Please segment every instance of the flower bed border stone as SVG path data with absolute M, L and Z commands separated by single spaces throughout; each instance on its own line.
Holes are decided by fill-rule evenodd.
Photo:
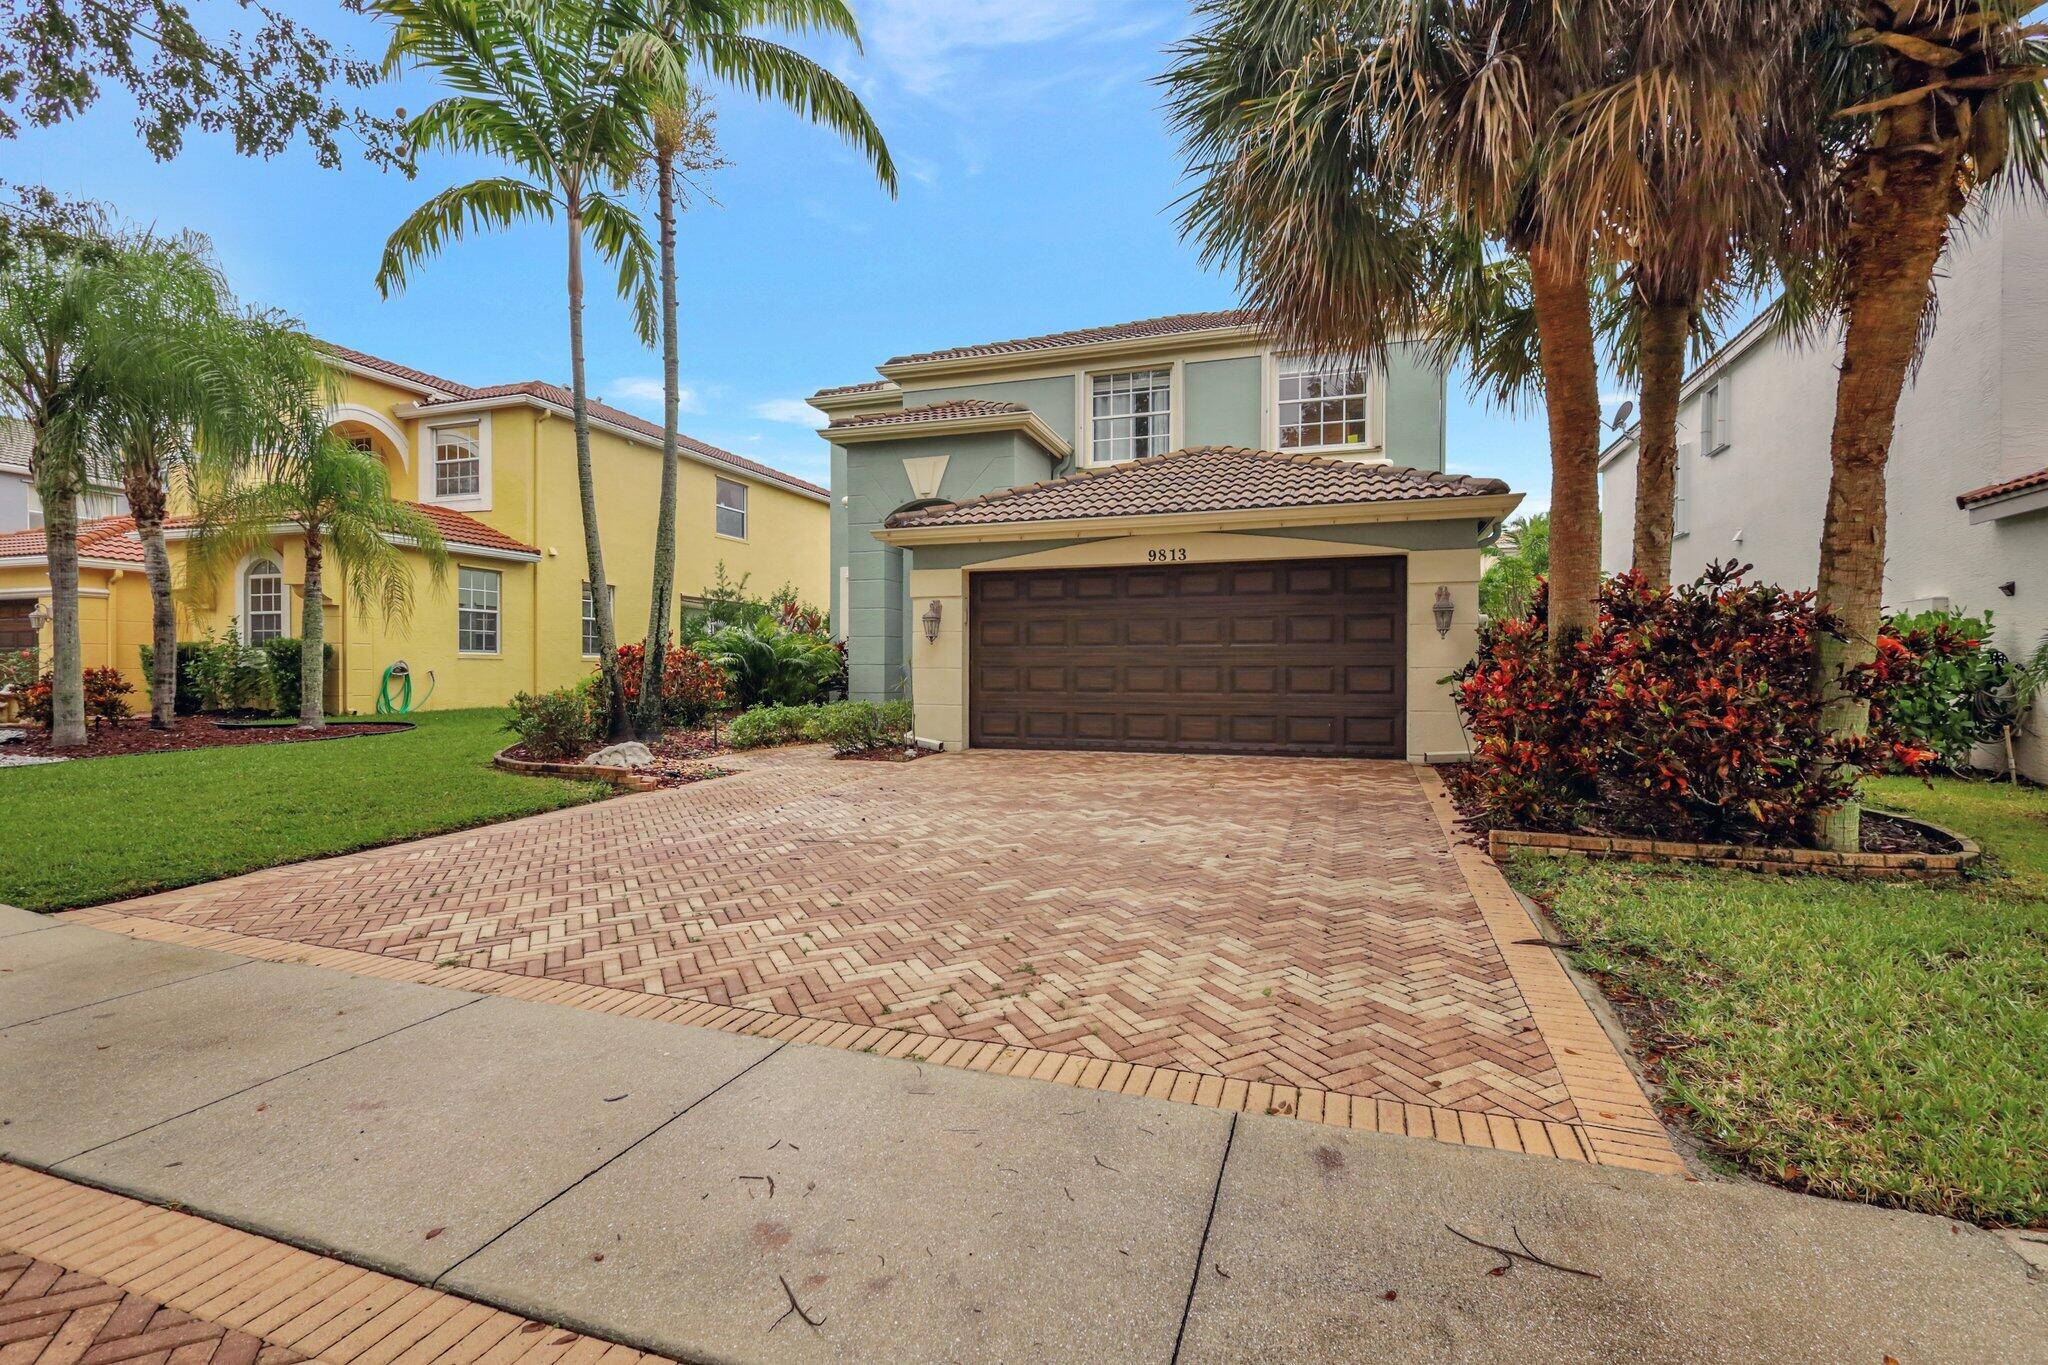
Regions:
M 661 790 L 660 780 L 637 770 L 580 763 L 560 763 L 518 758 L 511 756 L 511 745 L 493 755 L 493 765 L 499 768 L 521 774 L 587 781 L 603 781 L 622 791 L 641 792 Z
M 1602 835 L 1564 834 L 1494 828 L 1488 834 L 1488 854 L 1499 860 L 1518 848 L 1546 856 L 1577 854 L 1591 858 L 1646 863 L 1686 863 L 1784 875 L 1812 873 L 1862 878 L 1931 880 L 1960 877 L 1982 857 L 1976 842 L 1942 827 L 1886 811 L 1887 817 L 1927 829 L 1958 845 L 1954 851 L 1896 853 L 1852 852 Z

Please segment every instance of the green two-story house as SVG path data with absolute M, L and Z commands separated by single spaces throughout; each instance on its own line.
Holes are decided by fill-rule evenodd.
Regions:
M 814 394 L 831 448 L 833 616 L 849 650 L 850 689 L 857 699 L 913 698 L 919 738 L 949 747 L 1029 747 L 1430 759 L 1466 751 L 1443 677 L 1472 655 L 1482 550 L 1520 499 L 1500 481 L 1445 474 L 1445 374 L 1416 348 L 1396 345 L 1380 366 L 1285 354 L 1240 310 L 1190 314 L 896 357 L 879 366 L 880 379 Z

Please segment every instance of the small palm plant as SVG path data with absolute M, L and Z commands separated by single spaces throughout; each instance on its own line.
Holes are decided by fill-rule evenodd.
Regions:
M 436 582 L 444 578 L 448 558 L 437 528 L 418 508 L 394 498 L 381 459 L 329 428 L 326 417 L 332 382 L 308 336 L 266 317 L 247 323 L 257 343 L 248 376 L 248 402 L 235 426 L 225 427 L 205 466 L 193 560 L 202 577 L 211 577 L 249 552 L 274 544 L 280 528 L 293 528 L 303 539 L 304 571 L 300 641 L 300 728 L 324 728 L 325 646 L 324 615 L 326 570 L 331 555 L 340 567 L 346 595 L 366 619 L 373 605 L 387 622 L 410 616 L 415 579 L 402 545 L 424 557 Z

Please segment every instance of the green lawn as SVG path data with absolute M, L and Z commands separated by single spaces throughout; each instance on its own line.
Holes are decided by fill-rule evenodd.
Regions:
M 48 911 L 94 904 L 280 864 L 485 824 L 593 800 L 610 793 L 605 786 L 515 775 L 489 766 L 492 754 L 511 741 L 499 710 L 422 713 L 415 731 L 345 739 L 93 759 L 0 771 L 0 901 Z
M 1996 1224 L 2037 1227 L 2048 1223 L 2048 793 L 1985 783 L 1889 779 L 1873 784 L 1870 801 L 1966 833 L 1984 847 L 1989 867 L 1963 884 L 1879 883 L 1521 857 L 1509 869 L 1510 880 L 1548 905 L 1565 934 L 1582 945 L 1574 958 L 1622 1001 L 1673 1102 L 1711 1149 L 1754 1172 L 1814 1192 Z

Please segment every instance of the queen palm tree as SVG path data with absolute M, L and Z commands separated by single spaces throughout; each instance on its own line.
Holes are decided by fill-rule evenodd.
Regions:
M 625 33 L 617 8 L 600 3 L 543 3 L 539 0 L 368 0 L 367 8 L 394 24 L 388 63 L 416 62 L 455 90 L 405 122 L 402 134 L 411 148 L 482 154 L 512 163 L 525 177 L 486 177 L 444 190 L 417 209 L 389 236 L 376 279 L 386 296 L 404 287 L 409 271 L 470 231 L 560 214 L 567 231 L 567 285 L 573 422 L 587 571 L 598 633 L 600 666 L 612 738 L 630 733 L 598 519 L 591 455 L 583 314 L 585 238 L 617 272 L 617 289 L 628 299 L 641 341 L 652 346 L 657 336 L 653 248 L 633 211 L 617 197 L 637 161 L 637 133 L 647 113 L 644 84 L 624 79 L 617 52 Z
M 366 618 L 374 606 L 387 622 L 410 616 L 414 578 L 401 545 L 423 555 L 437 583 L 445 577 L 448 555 L 434 523 L 412 506 L 394 498 L 382 460 L 329 428 L 326 414 L 335 396 L 332 378 L 309 337 L 272 316 L 255 315 L 242 319 L 245 340 L 242 401 L 237 410 L 223 415 L 200 460 L 197 532 L 192 542 L 194 565 L 202 579 L 217 577 L 225 566 L 273 543 L 282 527 L 295 530 L 302 538 L 304 557 L 300 643 L 299 728 L 324 728 L 325 647 L 324 614 L 326 575 L 330 556 L 340 568 L 345 595 Z
M 1465 328 L 1444 325 L 1432 294 L 1446 259 L 1471 258 L 1474 243 L 1495 243 L 1526 262 L 1529 305 L 1550 438 L 1552 473 L 1551 642 L 1556 649 L 1594 624 L 1599 570 L 1597 460 L 1600 437 L 1597 354 L 1590 296 L 1593 238 L 1577 216 L 1552 220 L 1547 183 L 1561 134 L 1560 111 L 1599 84 L 1611 60 L 1618 0 L 1473 0 L 1459 4 L 1395 0 L 1204 0 L 1197 34 L 1177 45 L 1175 64 L 1162 79 L 1197 180 L 1183 222 L 1209 257 L 1235 265 L 1251 301 L 1283 345 L 1376 357 L 1398 336 L 1457 337 Z
M 636 727 L 643 739 L 656 739 L 662 728 L 661 680 L 673 618 L 680 401 L 676 235 L 677 181 L 717 164 L 708 114 L 693 81 L 698 70 L 790 106 L 842 134 L 867 156 L 887 191 L 895 193 L 895 170 L 882 136 L 858 97 L 828 70 L 791 49 L 746 31 L 752 25 L 771 25 L 791 32 L 824 31 L 859 42 L 857 22 L 842 0 L 617 0 L 622 10 L 621 65 L 647 88 L 647 110 L 641 136 L 656 185 L 664 394 L 662 486 L 658 506 L 649 619 Z

